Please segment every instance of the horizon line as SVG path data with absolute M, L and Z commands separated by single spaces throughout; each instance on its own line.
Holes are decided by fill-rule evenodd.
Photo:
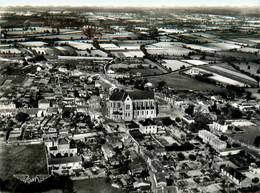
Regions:
M 78 6 L 68 5 L 41 5 L 37 6 L 33 5 L 14 5 L 4 6 L 0 6 L 0 8 L 26 8 L 30 7 L 32 8 L 37 7 L 37 8 L 41 7 L 46 8 L 50 7 L 55 8 L 66 8 L 64 7 L 71 8 L 85 8 L 83 7 L 92 8 L 259 8 L 260 10 L 260 5 L 225 5 L 219 6 L 209 5 L 205 5 L 201 4 L 203 5 L 197 5 L 179 6 L 169 6 L 165 5 L 155 6 L 157 5 L 152 6 L 138 5 L 131 6 L 117 5 L 119 6 L 111 5 L 96 5 L 88 6 L 86 5 L 82 6 L 76 5 Z

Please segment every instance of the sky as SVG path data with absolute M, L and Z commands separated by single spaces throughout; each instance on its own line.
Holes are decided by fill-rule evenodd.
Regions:
M 55 6 L 62 6 L 66 5 L 75 6 L 155 6 L 153 7 L 160 6 L 200 6 L 204 5 L 209 6 L 227 6 L 225 5 L 232 6 L 260 6 L 260 0 L 0 0 L 1 3 L 0 6 L 22 6 L 26 5 L 37 6 L 46 6 L 50 5 Z

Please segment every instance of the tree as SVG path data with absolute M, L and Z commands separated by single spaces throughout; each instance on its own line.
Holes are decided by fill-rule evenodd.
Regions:
M 181 119 L 178 117 L 176 117 L 175 121 L 179 123 L 180 121 L 181 123 Z
M 181 159 L 181 161 L 185 159 L 185 157 L 183 153 L 178 153 L 178 157 L 180 161 Z
M 185 109 L 185 113 L 191 116 L 193 116 L 194 110 L 194 105 L 190 104 L 188 107 L 188 108 Z
M 88 168 L 93 167 L 93 163 L 88 161 L 84 161 L 82 165 L 84 168 Z
M 259 179 L 260 178 L 256 177 L 252 179 L 252 182 L 256 184 L 259 183 Z
M 64 118 L 68 118 L 70 116 L 70 112 L 66 110 L 67 111 L 64 111 L 62 115 Z
M 165 86 L 166 86 L 166 82 L 165 81 L 161 81 L 157 83 L 159 85 L 157 86 L 161 88 Z
M 154 39 L 157 37 L 159 33 L 157 28 L 154 27 L 150 29 L 149 30 L 148 32 L 150 37 Z
M 191 161 L 195 161 L 196 160 L 196 156 L 192 154 L 191 155 L 190 153 L 189 158 Z
M 26 120 L 29 116 L 29 114 L 21 112 L 20 112 L 16 115 L 16 119 L 20 122 L 22 122 L 26 121 Z
M 255 139 L 254 144 L 257 148 L 258 147 L 260 146 L 260 136 L 257 136 Z

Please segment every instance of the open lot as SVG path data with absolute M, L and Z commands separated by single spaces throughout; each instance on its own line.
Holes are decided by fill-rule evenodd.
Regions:
M 171 68 L 172 70 L 173 71 L 178 70 L 183 66 L 187 67 L 192 65 L 190 64 L 188 64 L 188 63 L 177 60 L 163 60 L 162 66 L 163 65 L 168 67 L 166 68 Z
M 176 44 L 172 42 L 159 42 L 154 44 L 153 44 L 146 47 L 146 49 L 149 54 L 156 55 L 168 55 L 173 56 L 173 55 L 177 56 L 188 55 L 192 50 L 185 48 L 182 47 L 182 44 Z
M 104 178 L 96 178 L 98 179 L 93 179 L 77 180 L 73 181 L 74 189 L 76 193 L 113 193 L 124 193 L 124 191 L 123 190 L 112 187 L 109 183 L 106 182 Z
M 164 73 L 158 69 L 131 69 L 130 71 L 134 73 L 138 73 L 137 72 L 141 73 L 141 76 L 145 76 L 162 74 Z
M 176 90 L 190 90 L 209 91 L 214 91 L 219 92 L 224 91 L 224 89 L 207 83 L 202 82 L 180 74 L 178 73 L 171 73 L 169 74 L 164 75 L 149 77 L 147 77 L 148 81 L 153 83 L 153 85 L 157 85 L 158 82 L 162 81 L 166 81 L 167 85 L 168 86 L 173 88 Z
M 43 174 L 47 174 L 47 168 L 45 152 L 45 148 L 43 144 L 31 145 L 9 146 L 5 146 L 1 143 L 0 150 L 0 175 L 3 180 L 12 178 L 14 174 L 26 174 L 30 175 Z
M 231 137 L 242 142 L 250 145 L 254 145 L 254 143 L 255 137 L 260 135 L 260 131 L 258 126 L 249 126 L 247 127 L 240 127 L 245 131 L 242 133 L 230 134 L 230 136 L 233 136 Z

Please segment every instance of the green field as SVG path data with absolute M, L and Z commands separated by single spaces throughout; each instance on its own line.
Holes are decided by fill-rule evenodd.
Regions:
M 202 82 L 192 78 L 176 73 L 169 73 L 171 74 L 162 75 L 158 76 L 146 77 L 149 82 L 153 83 L 153 85 L 157 86 L 157 83 L 161 81 L 165 81 L 167 83 L 166 85 L 175 89 L 176 90 L 191 90 L 208 91 L 212 91 L 221 92 L 226 91 L 222 88 L 218 87 L 217 86 Z
M 31 145 L 10 146 L 6 146 L 2 144 L 1 143 L 0 150 L 0 176 L 1 180 L 12 179 L 14 174 L 24 174 L 33 175 L 31 176 L 38 174 L 47 174 L 47 166 L 44 146 L 43 144 Z
M 73 181 L 74 191 L 77 193 L 124 193 L 124 191 L 123 190 L 112 187 L 109 183 L 106 182 L 104 178 L 95 178 L 97 179 L 93 179 L 77 180 Z
M 146 76 L 159 74 L 163 74 L 163 72 L 161 70 L 157 69 L 131 69 L 130 71 L 134 73 L 138 73 L 137 72 L 141 73 L 141 76 Z

